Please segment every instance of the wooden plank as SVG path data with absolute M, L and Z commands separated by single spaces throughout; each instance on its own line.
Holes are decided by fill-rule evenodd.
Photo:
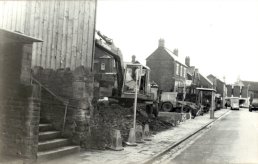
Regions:
M 63 31 L 62 44 L 61 52 L 62 50 L 61 57 L 61 68 L 65 68 L 66 64 L 66 58 L 65 58 L 67 51 L 68 41 L 67 43 L 68 39 L 68 30 L 69 14 L 69 5 L 72 3 L 69 1 L 64 1 L 64 6 L 65 4 L 64 8 L 65 8 L 63 27 Z
M 40 18 L 41 3 L 40 1 L 36 1 L 35 3 L 34 18 L 33 17 L 34 23 L 34 37 L 39 38 L 39 34 Z M 35 66 L 38 60 L 38 58 L 41 56 L 37 53 L 38 51 L 39 44 L 37 43 L 33 43 L 32 56 L 32 67 Z
M 74 15 L 75 3 L 70 1 L 69 0 L 70 5 L 69 6 L 69 14 L 68 27 L 68 31 L 67 46 L 67 50 L 65 63 L 65 67 L 70 67 L 72 70 L 73 68 L 71 66 L 72 50 L 72 43 L 73 27 Z
M 64 18 L 65 14 L 65 2 L 63 1 L 59 1 L 59 7 L 60 5 L 58 12 L 58 28 L 57 35 L 58 33 L 57 40 L 58 38 L 57 43 L 57 49 L 56 62 L 55 66 L 56 64 L 56 69 L 61 67 L 61 60 L 62 50 L 62 46 L 63 42 L 62 42 L 64 34 L 63 33 L 64 24 L 65 16 Z
M 11 1 L 7 2 L 6 7 L 6 17 L 4 17 L 5 21 L 5 25 L 4 28 L 10 30 L 10 18 L 9 20 L 11 9 L 10 2 Z
M 89 14 L 90 16 L 89 9 L 89 2 L 87 1 L 85 1 L 84 10 L 85 10 L 84 15 L 84 22 L 83 33 L 82 48 L 82 63 L 80 63 L 84 66 L 86 66 L 87 54 L 88 44 L 87 40 L 88 36 L 88 31 L 87 31 L 89 27 Z
M 72 30 L 73 29 L 72 35 L 73 34 L 71 39 L 72 39 L 71 56 L 71 68 L 74 69 L 76 68 L 76 64 L 77 52 L 77 48 L 78 44 L 77 46 L 78 29 L 78 21 L 79 13 L 80 5 L 80 1 L 74 1 L 74 8 L 73 12 L 74 11 Z
M 35 8 L 36 2 L 34 1 L 30 1 L 31 5 L 31 10 L 29 24 L 29 31 L 28 35 L 31 36 L 35 37 L 34 36 L 34 28 L 35 20 L 34 22 Z
M 36 6 L 35 20 L 35 36 L 36 38 L 40 38 L 39 35 L 40 37 L 41 20 L 40 16 L 42 8 L 41 5 L 42 2 L 41 1 L 37 1 Z M 32 57 L 36 58 L 35 59 L 32 63 L 32 66 L 35 66 L 39 64 L 40 62 L 40 56 L 41 58 L 39 51 L 39 50 L 41 46 L 41 44 L 37 43 L 35 43 L 35 47 L 33 47 L 33 52 Z
M 30 3 L 26 1 L 21 1 L 22 5 L 21 3 L 20 9 L 21 7 L 20 14 L 20 26 L 19 24 L 20 28 L 20 31 L 24 33 L 25 33 L 25 21 L 26 11 L 26 7 L 27 3 Z
M 14 21 L 13 23 L 14 19 L 14 11 L 15 13 L 14 9 L 15 5 L 14 1 L 10 1 L 10 5 L 11 5 L 10 9 L 9 20 L 8 18 L 9 22 L 9 29 L 12 31 L 14 31 L 13 27 Z
M 54 69 L 56 68 L 56 61 L 57 49 L 58 33 L 58 28 L 59 18 L 58 20 L 59 13 L 58 13 L 60 5 L 59 1 L 55 1 L 54 10 L 54 15 L 53 13 L 54 17 L 53 30 L 52 36 L 53 35 L 52 39 L 51 56 L 52 57 L 51 62 L 51 68 Z
M 44 1 L 43 4 L 44 4 L 43 7 L 44 8 L 43 13 L 43 18 L 42 33 L 42 37 L 44 41 L 42 45 L 42 53 L 41 51 L 42 55 L 41 65 L 44 69 L 46 65 L 47 56 L 46 55 L 47 36 L 47 32 L 48 20 L 49 2 L 48 1 Z
M 80 6 L 78 20 L 78 30 L 77 45 L 77 50 L 76 65 L 77 67 L 83 64 L 81 64 L 82 56 L 82 45 L 83 35 L 84 19 L 85 7 L 84 8 L 85 2 L 86 1 L 80 1 Z
M 17 1 L 17 6 L 19 7 L 16 7 L 16 14 L 15 12 L 16 16 L 15 29 L 17 31 L 21 31 L 20 28 L 21 30 L 20 26 L 21 18 L 20 20 L 21 14 L 20 15 L 22 8 L 21 6 L 23 2 L 19 1 L 18 3 Z
M 87 54 L 86 67 L 90 69 L 91 68 L 92 58 L 92 53 L 93 43 L 94 37 L 93 39 L 94 33 L 93 34 L 95 27 L 94 28 L 95 22 L 94 24 L 95 20 L 95 4 L 93 0 L 91 0 L 90 3 L 90 8 L 89 12 L 90 10 L 89 22 L 88 37 L 88 45 Z
M 43 59 L 42 54 L 43 56 L 42 52 L 43 44 L 44 44 L 45 40 L 43 40 L 43 28 L 44 20 L 43 14 L 45 9 L 44 2 L 40 1 L 39 4 L 40 8 L 39 6 L 39 18 L 38 33 L 38 38 L 41 39 L 44 41 L 43 42 L 43 43 L 37 43 L 37 60 L 35 65 L 37 66 L 41 66 L 42 62 L 42 57 Z
M 47 35 L 46 33 L 47 37 L 48 35 L 47 42 L 47 49 L 46 54 L 47 58 L 46 63 L 46 68 L 50 68 L 51 66 L 51 59 L 52 61 L 51 50 L 52 41 L 53 31 L 53 24 L 54 14 L 53 16 L 54 12 L 54 5 L 55 1 L 49 1 L 48 19 Z
M 1 10 L 0 15 L 0 19 L 1 17 L 0 22 L 0 28 L 2 28 L 3 20 L 3 16 L 4 12 L 3 14 L 4 8 L 3 10 L 4 2 L 2 1 L 0 1 L 0 12 Z
M 27 2 L 26 5 L 25 13 L 24 28 L 24 33 L 28 35 L 29 35 L 29 24 L 31 9 L 31 3 Z

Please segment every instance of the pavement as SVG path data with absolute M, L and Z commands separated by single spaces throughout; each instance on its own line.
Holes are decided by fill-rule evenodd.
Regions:
M 77 154 L 68 156 L 64 158 L 50 161 L 44 163 L 50 164 L 52 163 L 59 164 L 57 163 L 64 164 L 68 163 L 79 164 L 111 164 L 122 164 L 145 163 L 149 163 L 160 156 L 179 144 L 188 138 L 197 133 L 230 111 L 229 109 L 216 110 L 214 115 L 215 117 L 214 119 L 210 119 L 210 115 L 211 114 L 207 113 L 202 116 L 195 117 L 195 119 L 190 119 L 186 120 L 175 127 L 171 127 L 170 129 L 160 132 L 156 134 L 151 137 L 151 141 L 147 141 L 144 143 L 139 144 L 135 147 L 124 147 L 124 151 L 100 150 L 89 150 L 85 151 L 81 150 L 81 152 Z

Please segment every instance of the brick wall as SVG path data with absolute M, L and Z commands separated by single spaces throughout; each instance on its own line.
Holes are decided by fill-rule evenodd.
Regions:
M 146 64 L 149 68 L 150 67 L 151 72 L 150 73 L 150 80 L 156 82 L 160 88 L 161 90 L 166 91 L 171 91 L 169 90 L 173 89 L 173 78 L 172 78 L 174 75 L 174 62 L 172 59 L 164 60 L 150 59 L 152 60 L 147 60 Z
M 232 85 L 226 85 L 227 89 L 227 97 L 231 97 L 232 95 Z

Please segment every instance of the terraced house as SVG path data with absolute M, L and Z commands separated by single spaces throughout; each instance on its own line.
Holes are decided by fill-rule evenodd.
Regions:
M 184 59 L 178 55 L 178 51 L 176 48 L 173 52 L 165 47 L 165 43 L 164 39 L 160 39 L 159 42 L 158 48 L 146 59 L 146 64 L 151 70 L 150 77 L 151 81 L 153 81 L 158 84 L 161 90 L 166 91 L 180 91 L 184 87 L 186 78 L 186 74 L 188 66 L 184 64 Z

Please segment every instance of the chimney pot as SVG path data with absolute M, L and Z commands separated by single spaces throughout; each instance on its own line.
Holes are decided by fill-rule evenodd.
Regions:
M 186 64 L 189 68 L 190 66 L 190 57 L 188 56 L 186 56 L 185 61 L 185 66 Z
M 161 38 L 160 40 L 159 38 L 159 47 L 165 47 L 165 40 Z
M 136 60 L 136 56 L 134 55 L 132 55 L 132 63 L 135 63 L 136 62 L 135 58 Z
M 178 56 L 178 49 L 174 49 L 173 52 L 174 55 Z

